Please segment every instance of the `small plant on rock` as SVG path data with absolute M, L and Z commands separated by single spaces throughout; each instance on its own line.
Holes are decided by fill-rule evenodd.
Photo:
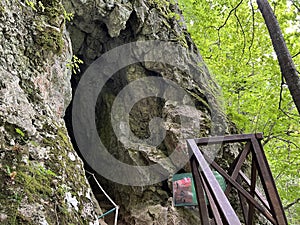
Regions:
M 84 63 L 83 60 L 79 59 L 76 55 L 73 55 L 72 59 L 70 59 L 66 65 L 74 74 L 76 74 L 81 71 L 80 70 L 79 64 L 83 64 Z

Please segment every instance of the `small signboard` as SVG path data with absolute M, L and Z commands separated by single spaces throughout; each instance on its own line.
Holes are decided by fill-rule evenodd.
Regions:
M 172 179 L 173 183 L 173 196 L 174 206 L 193 206 L 197 205 L 197 201 L 195 189 L 193 179 L 193 177 L 191 173 L 184 173 L 182 174 L 175 174 Z
M 198 204 L 194 183 L 192 173 L 183 173 L 181 174 L 175 174 L 172 179 L 173 183 L 173 198 L 174 206 L 193 206 L 198 205 Z M 217 171 L 213 171 L 213 174 L 224 192 L 226 188 L 226 184 L 224 179 Z M 206 202 L 208 205 L 208 201 L 206 197 Z

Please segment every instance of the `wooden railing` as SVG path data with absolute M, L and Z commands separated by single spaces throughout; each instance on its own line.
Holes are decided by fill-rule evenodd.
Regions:
M 221 225 L 225 224 L 232 225 L 241 225 L 239 224 L 252 225 L 255 223 L 255 218 L 259 218 L 259 214 L 263 215 L 268 221 L 275 225 L 287 225 L 287 221 L 269 166 L 260 141 L 263 139 L 263 135 L 260 133 L 256 134 L 245 134 L 226 136 L 221 136 L 187 140 L 188 147 L 192 155 L 190 162 L 196 190 L 201 220 L 203 225 Z M 199 146 L 226 143 L 232 143 L 235 142 L 246 142 L 245 146 L 238 156 L 227 171 L 208 157 L 209 156 L 199 149 Z M 233 188 L 236 190 L 243 216 L 240 219 L 227 198 L 231 193 Z M 212 169 L 218 172 L 225 179 L 227 187 L 224 192 L 213 174 Z M 250 159 L 251 171 L 249 179 L 241 169 L 248 156 Z M 264 195 L 257 189 L 257 182 L 259 176 Z M 206 204 L 207 197 L 209 204 Z

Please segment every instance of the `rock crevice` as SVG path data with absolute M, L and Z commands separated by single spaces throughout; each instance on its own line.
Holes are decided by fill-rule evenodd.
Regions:
M 81 152 L 77 145 L 72 127 L 72 104 L 69 104 L 83 75 L 96 59 L 118 46 L 137 41 L 159 41 L 175 44 L 178 48 L 172 49 L 163 44 L 150 49 L 132 48 L 132 55 L 156 60 L 142 60 L 119 70 L 108 79 L 99 95 L 95 109 L 97 130 L 106 149 L 118 160 L 129 165 L 147 166 L 157 164 L 158 171 L 171 174 L 166 180 L 155 184 L 140 186 L 123 185 L 105 178 L 98 174 L 98 179 L 115 201 L 120 207 L 119 224 L 141 225 L 168 224 L 199 224 L 197 209 L 176 208 L 172 207 L 171 176 L 173 170 L 189 171 L 189 165 L 176 168 L 176 159 L 161 161 L 178 149 L 187 157 L 187 151 L 184 139 L 190 137 L 198 137 L 230 132 L 231 126 L 227 125 L 227 120 L 221 109 L 219 97 L 219 89 L 210 74 L 185 28 L 184 21 L 176 2 L 164 0 L 63 0 L 19 1 L 1 0 L 0 5 L 0 145 L 0 177 L 3 182 L 0 185 L 0 224 L 99 224 L 97 216 L 101 214 L 95 195 L 103 211 L 111 209 L 103 196 L 96 187 L 93 194 L 85 176 Z M 186 94 L 182 101 L 191 100 L 194 106 L 180 105 L 170 99 L 178 94 L 170 87 L 165 86 L 157 90 L 150 86 L 146 86 L 134 93 L 139 96 L 151 91 L 157 91 L 157 95 L 140 99 L 134 103 L 128 116 L 128 125 L 123 117 L 118 118 L 125 123 L 119 129 L 121 136 L 131 131 L 135 138 L 140 140 L 138 152 L 130 142 L 123 141 L 116 133 L 111 122 L 111 111 L 118 94 L 128 85 L 145 78 L 167 79 Z M 127 52 L 121 52 L 112 60 L 107 62 L 108 70 L 127 60 Z M 71 75 L 71 71 L 78 65 L 81 71 Z M 83 65 L 75 61 L 74 55 L 84 61 Z M 113 218 L 109 215 L 106 220 L 109 224 Z M 181 127 L 185 120 L 190 126 Z M 151 147 L 149 143 L 156 143 L 155 147 Z M 231 150 L 225 154 L 236 154 Z M 174 62 L 172 66 L 165 62 Z
M 64 2 L 67 10 L 74 13 L 74 20 L 67 26 L 72 42 L 74 53 L 85 62 L 81 67 L 81 72 L 72 76 L 73 94 L 81 77 L 89 66 L 99 57 L 118 46 L 137 41 L 159 40 L 176 44 L 180 47 L 176 55 L 172 49 L 165 48 L 161 51 L 150 53 L 155 54 L 156 62 L 145 61 L 130 65 L 113 74 L 102 89 L 98 98 L 96 109 L 96 120 L 98 132 L 102 142 L 107 150 L 118 160 L 127 164 L 145 166 L 160 163 L 160 159 L 167 157 L 177 148 L 186 151 L 186 146 L 182 133 L 187 138 L 229 133 L 226 116 L 222 112 L 219 96 L 219 89 L 205 66 L 203 61 L 185 28 L 184 21 L 176 3 L 172 1 L 161 1 L 157 0 L 107 1 L 90 0 L 86 1 L 73 0 Z M 99 179 L 120 207 L 120 224 L 199 224 L 198 211 L 194 209 L 176 208 L 172 207 L 171 179 L 154 185 L 139 187 L 125 186 L 106 179 L 99 174 Z M 170 90 L 164 90 L 162 94 L 163 98 L 154 97 L 141 99 L 134 104 L 129 115 L 129 124 L 131 132 L 138 138 L 142 140 L 148 140 L 158 127 L 150 125 L 158 117 L 163 119 L 161 125 L 165 133 L 165 139 L 154 148 L 141 145 L 137 152 L 136 146 L 122 140 L 120 136 L 116 134 L 111 123 L 111 112 L 114 102 L 121 91 L 133 82 L 147 77 L 160 77 L 172 81 L 187 93 L 192 100 L 195 107 L 177 107 L 170 101 L 165 100 L 171 94 Z M 70 106 L 66 116 L 69 132 L 76 147 L 76 141 L 72 133 L 72 106 Z M 110 67 L 118 67 L 118 61 L 124 61 L 127 53 L 120 52 L 110 63 Z M 160 164 L 160 171 L 171 171 L 176 170 L 175 161 Z M 112 206 L 105 206 L 105 198 L 99 192 L 96 196 L 106 211 Z M 182 131 L 181 125 L 183 117 L 192 125 Z M 140 93 L 136 92 L 139 97 L 152 88 L 146 87 Z M 175 66 L 166 65 L 165 61 L 177 62 Z M 121 126 L 120 133 L 126 134 L 127 130 Z M 133 50 L 137 56 L 141 54 L 138 48 Z M 180 171 L 189 171 L 189 166 L 187 165 Z M 143 52 L 145 58 L 153 57 Z M 100 163 L 102 159 L 95 159 Z M 82 108 L 86 108 L 83 103 Z

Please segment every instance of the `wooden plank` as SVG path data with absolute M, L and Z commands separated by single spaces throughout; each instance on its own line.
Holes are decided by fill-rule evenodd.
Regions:
M 208 188 L 212 195 L 217 205 L 224 217 L 228 224 L 237 225 L 241 225 L 240 221 L 224 193 L 213 174 L 208 165 L 205 159 L 201 153 L 196 143 L 193 139 L 188 139 L 187 143 L 189 147 L 194 153 L 204 176 L 204 179 L 208 186 Z
M 253 147 L 254 154 L 256 161 L 258 165 L 258 170 L 264 190 L 266 194 L 267 199 L 270 204 L 270 208 L 273 213 L 278 225 L 287 225 L 287 221 L 279 195 L 276 188 L 274 180 L 271 174 L 271 171 L 267 162 L 267 160 L 260 143 L 254 136 L 251 140 Z
M 236 180 L 238 176 L 239 172 L 241 169 L 242 165 L 244 162 L 246 158 L 250 151 L 250 149 L 251 143 L 249 142 L 248 141 L 244 149 L 239 156 L 234 169 L 233 170 L 231 176 L 233 180 Z M 231 186 L 232 185 L 228 184 L 224 192 L 226 196 L 228 196 L 230 192 L 231 188 Z
M 234 224 L 241 224 L 226 197 L 230 193 L 230 189 L 233 187 L 237 189 L 243 212 L 246 225 L 253 225 L 254 221 L 254 207 L 268 219 L 273 225 L 287 225 L 287 221 L 270 169 L 260 141 L 263 137 L 262 133 L 258 133 L 256 134 L 246 134 L 210 137 L 198 139 L 188 139 L 187 141 L 189 149 L 195 156 L 202 170 L 199 178 L 202 179 L 202 189 L 204 187 L 209 196 L 208 197 L 212 205 L 213 211 L 221 214 L 222 223 Z M 231 176 L 226 173 L 216 162 L 212 161 L 204 154 L 199 149 L 197 144 L 201 145 L 240 142 L 246 142 L 251 141 L 251 147 L 246 151 L 248 147 L 243 150 L 230 169 Z M 253 157 L 251 177 L 251 182 L 241 170 L 241 166 L 249 153 L 249 149 L 253 153 Z M 221 189 L 208 164 L 208 163 L 226 179 L 227 183 L 227 187 L 224 193 L 218 189 Z M 259 175 L 266 195 L 267 201 L 256 187 L 257 171 Z M 250 193 L 242 187 L 240 179 L 243 179 L 250 189 Z M 234 222 L 230 219 L 231 215 L 230 214 L 232 210 L 234 216 L 235 215 L 237 220 Z M 257 197 L 259 201 L 258 201 L 253 197 Z M 230 209 L 226 208 L 229 204 Z M 221 223 L 220 219 L 217 223 Z M 247 207 L 247 200 L 249 207 Z
M 198 163 L 196 160 L 195 156 L 192 156 L 190 160 L 193 177 L 195 183 L 195 187 L 197 198 L 199 209 L 200 216 L 201 220 L 201 224 L 209 224 L 209 216 L 206 202 L 205 198 L 204 189 L 200 176 L 198 168 Z
M 216 204 L 215 203 L 213 198 L 204 180 L 203 181 L 203 176 L 201 176 L 201 179 L 204 186 L 205 191 L 207 195 L 208 200 L 213 214 L 215 221 L 213 222 L 217 225 L 223 225 L 223 224 L 220 213 L 219 214 L 219 210 Z
M 256 163 L 254 157 L 252 157 L 252 161 L 251 174 L 250 193 L 250 194 L 254 199 L 256 183 L 257 176 Z M 249 202 L 248 219 L 248 223 L 249 225 L 253 225 L 254 221 L 254 206 Z
M 263 137 L 262 133 L 259 133 L 255 134 L 239 134 L 223 136 L 219 136 L 207 137 L 195 139 L 189 139 L 186 141 L 193 140 L 196 142 L 196 144 L 203 145 L 210 144 L 229 143 L 249 141 L 251 138 L 256 137 L 260 140 L 264 138 Z
M 270 212 L 262 206 L 239 184 L 228 175 L 217 163 L 213 161 L 211 164 L 211 166 L 221 174 L 233 187 L 237 189 L 238 193 L 239 192 L 259 210 L 268 220 L 274 224 L 276 224 L 276 220 L 275 220 Z M 204 156 L 205 158 L 205 155 Z
M 270 209 L 269 204 L 265 198 L 256 187 L 255 189 L 255 194 L 256 196 L 266 208 L 270 211 Z M 246 184 L 250 187 L 250 183 L 251 183 L 248 177 L 241 171 L 239 171 L 239 174 Z
M 248 213 L 248 204 L 244 196 L 240 194 L 242 193 L 238 192 L 238 196 L 240 200 L 240 204 L 242 209 L 244 220 L 245 225 L 250 225 L 247 223 Z M 241 186 L 242 180 L 241 176 L 238 176 L 237 181 Z

